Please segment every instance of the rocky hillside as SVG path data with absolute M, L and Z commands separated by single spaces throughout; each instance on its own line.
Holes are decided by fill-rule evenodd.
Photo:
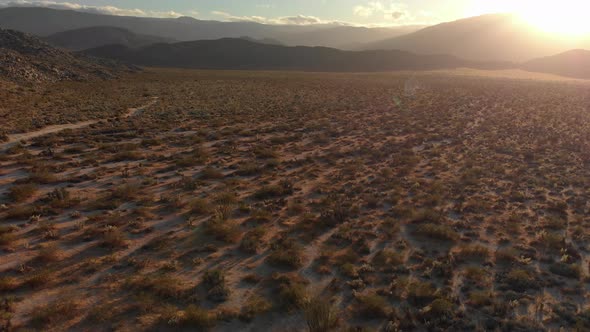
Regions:
M 75 80 L 79 81 L 97 78 L 105 79 L 114 77 L 119 73 L 130 69 L 112 62 L 99 61 L 85 56 L 74 54 L 64 50 L 57 49 L 35 37 L 18 31 L 0 29 L 0 79 L 22 83 L 53 82 L 67 80 Z

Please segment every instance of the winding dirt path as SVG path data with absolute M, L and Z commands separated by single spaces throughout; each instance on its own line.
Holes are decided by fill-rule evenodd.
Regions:
M 73 123 L 56 125 L 48 126 L 36 131 L 31 132 L 8 135 L 8 141 L 4 142 L 0 144 L 0 152 L 13 146 L 20 141 L 27 140 L 50 134 L 69 129 L 77 129 L 86 127 L 97 123 L 103 119 L 99 119 L 97 120 L 92 120 Z M 153 97 L 151 101 L 148 103 L 135 108 L 131 108 L 123 115 L 119 119 L 123 118 L 124 119 L 140 115 L 144 110 L 154 105 L 157 101 L 159 97 Z

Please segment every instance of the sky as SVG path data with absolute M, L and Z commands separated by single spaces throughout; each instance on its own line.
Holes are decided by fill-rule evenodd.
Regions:
M 66 1 L 8 0 L 0 0 L 0 4 L 7 6 L 15 5 L 65 8 L 120 15 L 166 17 L 190 16 L 199 19 L 210 19 L 224 21 L 252 21 L 271 24 L 305 24 L 337 22 L 347 24 L 369 26 L 423 25 L 429 25 L 487 13 L 510 12 L 520 4 L 531 4 L 532 0 L 350 0 L 157 0 L 70 0 Z M 545 1 L 535 0 L 535 5 Z

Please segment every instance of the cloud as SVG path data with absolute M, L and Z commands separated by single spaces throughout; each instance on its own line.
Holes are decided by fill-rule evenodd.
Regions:
M 318 17 L 312 16 L 301 15 L 277 17 L 275 18 L 270 18 L 259 16 L 238 16 L 222 11 L 212 11 L 211 14 L 218 16 L 225 20 L 231 21 L 246 22 L 253 22 L 265 24 L 280 25 L 303 25 L 326 24 L 352 25 L 346 22 L 325 20 Z
M 364 18 L 368 18 L 374 16 L 381 16 L 386 19 L 398 20 L 402 18 L 410 16 L 406 5 L 401 3 L 393 3 L 385 4 L 381 1 L 370 1 L 364 5 L 358 5 L 353 7 L 353 11 L 354 15 Z
M 82 5 L 74 3 L 66 2 L 46 1 L 42 0 L 38 1 L 24 0 L 12 0 L 10 1 L 0 1 L 0 7 L 40 7 L 65 10 L 72 10 L 92 13 L 122 16 L 160 17 L 165 18 L 175 18 L 183 15 L 174 11 L 148 11 L 136 8 L 134 9 L 121 8 L 109 5 L 105 6 L 98 6 Z

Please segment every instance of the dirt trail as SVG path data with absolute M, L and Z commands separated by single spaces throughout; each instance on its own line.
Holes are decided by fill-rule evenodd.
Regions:
M 8 135 L 8 141 L 0 144 L 0 151 L 7 149 L 19 142 L 25 140 L 27 140 L 54 133 L 69 129 L 77 129 L 86 127 L 98 123 L 101 119 L 96 120 L 92 120 L 73 123 L 57 125 L 48 126 L 36 131 L 31 132 Z M 150 107 L 157 102 L 158 97 L 153 97 L 151 101 L 148 103 L 135 108 L 131 108 L 120 118 L 128 118 L 140 115 L 145 109 Z

